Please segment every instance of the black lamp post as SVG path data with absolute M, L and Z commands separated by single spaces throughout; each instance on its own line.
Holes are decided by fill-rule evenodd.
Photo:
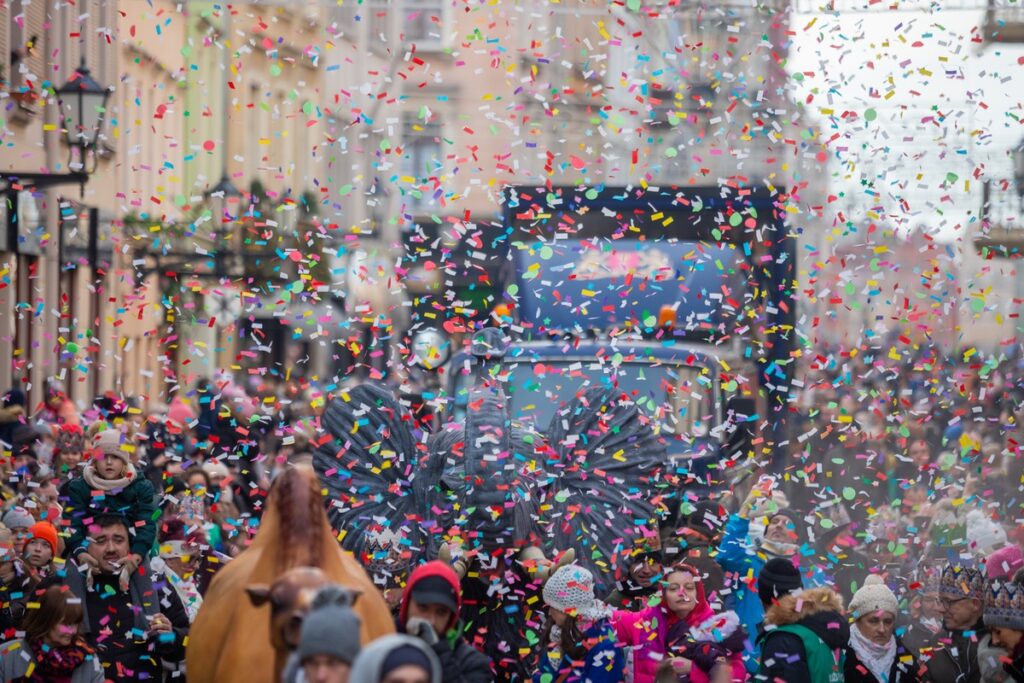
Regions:
M 98 162 L 95 150 L 101 140 L 106 117 L 106 104 L 112 90 L 101 85 L 94 79 L 83 61 L 75 73 L 66 83 L 56 90 L 62 121 L 65 127 L 71 160 L 68 166 L 71 170 L 66 173 L 52 173 L 9 171 L 0 171 L 0 176 L 8 205 L 7 226 L 9 243 L 8 247 L 15 252 L 18 248 L 18 222 L 17 217 L 18 193 L 26 188 L 43 189 L 60 185 L 75 184 L 83 186 L 91 173 L 95 171 Z M 93 151 L 91 168 L 86 165 L 90 151 Z M 73 162 L 76 149 L 79 157 L 79 162 Z
M 82 156 L 81 167 L 85 171 L 86 151 L 95 150 L 101 140 L 101 135 L 106 119 L 106 103 L 111 93 L 110 89 L 101 86 L 92 76 L 83 59 L 72 79 L 56 90 L 61 111 L 67 142 L 70 149 L 78 149 Z M 97 155 L 93 154 L 93 172 L 96 166 Z

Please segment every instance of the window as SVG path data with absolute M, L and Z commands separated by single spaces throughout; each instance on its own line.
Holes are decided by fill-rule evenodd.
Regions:
M 433 0 L 405 0 L 397 3 L 379 1 L 369 3 L 366 12 L 369 16 L 370 48 L 380 51 L 391 44 L 394 36 L 400 36 L 403 45 L 415 44 L 418 51 L 439 50 L 444 44 L 444 31 L 446 12 L 444 3 Z
M 7 11 L 10 20 L 6 22 L 9 27 L 9 48 L 7 53 L 10 64 L 8 78 L 12 86 L 27 89 L 38 90 L 45 72 L 43 49 L 43 43 L 45 35 L 46 9 L 42 2 L 29 2 L 25 0 L 12 0 Z
M 402 130 L 403 152 L 400 172 L 407 211 L 418 210 L 435 203 L 433 198 L 443 166 L 441 144 L 442 126 L 435 118 L 425 122 L 408 113 L 402 116 Z
M 401 5 L 401 15 L 399 19 L 403 40 L 405 44 L 415 43 L 419 49 L 439 48 L 443 42 L 444 4 L 430 0 L 405 0 Z

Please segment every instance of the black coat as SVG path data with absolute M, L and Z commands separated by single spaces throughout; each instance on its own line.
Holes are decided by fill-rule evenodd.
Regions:
M 83 600 L 85 610 L 81 631 L 88 643 L 96 650 L 103 667 L 105 679 L 117 683 L 142 680 L 160 681 L 163 674 L 163 664 L 177 665 L 184 661 L 185 647 L 190 624 L 186 610 L 177 593 L 163 575 L 148 570 L 138 571 L 132 576 L 129 592 L 121 591 L 116 576 L 95 573 L 93 590 L 86 589 L 86 577 L 69 562 L 64 582 L 74 595 Z M 149 618 L 159 612 L 168 618 L 173 628 L 172 632 L 161 636 L 149 635 Z
M 455 640 L 454 648 L 447 640 L 443 639 L 431 646 L 440 661 L 442 670 L 442 683 L 491 683 L 493 677 L 490 659 L 485 655 L 470 645 L 460 637 Z
M 893 663 L 890 669 L 887 683 L 919 683 L 920 678 L 918 674 L 919 666 L 916 659 L 906 659 L 912 654 L 899 638 L 896 638 L 897 652 Z M 851 648 L 847 648 L 844 670 L 844 683 L 881 683 L 859 659 L 855 651 Z
M 927 683 L 981 683 L 981 668 L 979 662 L 979 642 L 988 632 L 980 622 L 968 637 L 963 631 L 953 631 L 944 638 L 940 648 L 934 651 L 926 666 L 926 672 L 923 679 Z

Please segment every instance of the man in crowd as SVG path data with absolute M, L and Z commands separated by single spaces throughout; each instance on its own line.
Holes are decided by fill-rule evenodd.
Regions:
M 443 683 L 488 683 L 493 679 L 490 660 L 463 639 L 459 630 L 459 614 L 461 607 L 461 589 L 458 576 L 448 564 L 440 561 L 432 561 L 422 565 L 412 572 L 404 592 L 397 626 L 399 631 L 418 636 L 428 643 L 441 662 Z
M 96 563 L 96 567 L 68 565 L 63 580 L 85 607 L 82 631 L 90 645 L 96 649 L 103 665 L 105 679 L 116 682 L 161 679 L 164 663 L 174 666 L 184 661 L 184 648 L 189 626 L 187 613 L 179 597 L 163 576 L 141 568 L 125 576 L 125 562 L 130 552 L 131 538 L 126 520 L 116 516 L 97 516 L 89 526 L 87 552 Z
M 940 646 L 927 662 L 927 671 L 924 680 L 930 683 L 977 683 L 982 680 L 982 661 L 998 655 L 988 643 L 988 633 L 983 621 L 983 598 L 985 586 L 984 574 L 976 568 L 949 564 L 944 567 L 940 576 L 939 595 L 943 616 L 943 626 L 949 632 L 939 640 Z

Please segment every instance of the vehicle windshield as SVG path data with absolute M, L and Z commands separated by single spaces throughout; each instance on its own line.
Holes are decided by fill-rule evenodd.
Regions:
M 567 405 L 580 390 L 591 386 L 613 387 L 633 401 L 648 415 L 657 420 L 665 432 L 691 438 L 706 436 L 713 427 L 713 382 L 711 369 L 698 365 L 667 364 L 653 365 L 646 362 L 616 362 L 611 360 L 597 361 L 566 357 L 558 359 L 507 361 L 496 376 L 502 383 L 509 398 L 509 408 L 512 419 L 531 423 L 540 430 L 546 430 L 558 410 Z M 470 388 L 480 373 L 459 374 L 455 399 L 455 419 L 463 419 Z

